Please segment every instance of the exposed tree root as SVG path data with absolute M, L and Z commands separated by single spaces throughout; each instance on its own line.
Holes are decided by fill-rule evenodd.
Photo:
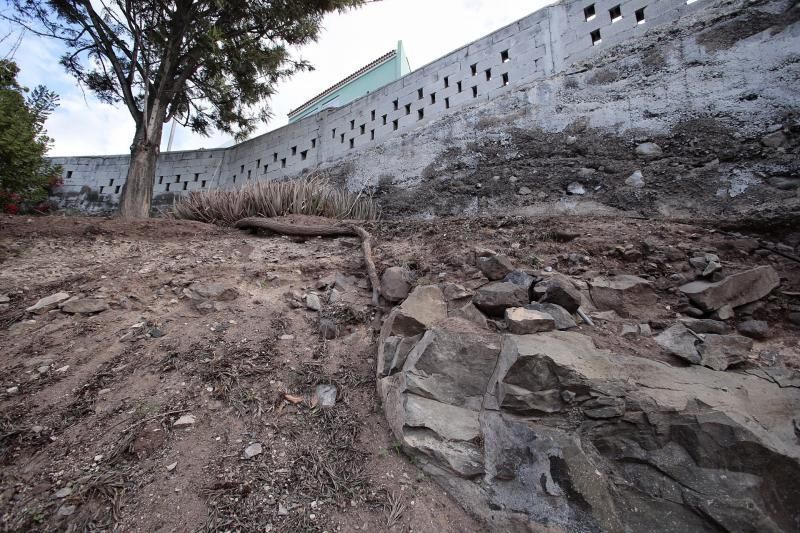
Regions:
M 310 237 L 320 236 L 324 237 L 355 236 L 360 238 L 366 266 L 372 289 L 372 302 L 374 306 L 379 306 L 380 284 L 372 255 L 371 235 L 358 225 L 348 223 L 331 225 L 300 225 L 283 223 L 267 218 L 251 217 L 236 221 L 235 227 L 241 229 L 261 229 L 284 235 Z

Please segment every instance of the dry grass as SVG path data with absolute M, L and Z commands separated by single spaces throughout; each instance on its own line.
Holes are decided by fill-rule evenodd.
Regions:
M 302 179 L 277 182 L 257 182 L 232 190 L 214 190 L 206 192 L 193 192 L 177 201 L 172 208 L 171 215 L 176 218 L 226 225 L 230 225 L 243 218 L 250 217 L 264 217 L 268 218 L 296 214 L 319 216 L 337 219 L 373 220 L 379 218 L 379 210 L 371 197 L 362 193 L 357 194 L 333 186 L 324 178 L 313 175 Z

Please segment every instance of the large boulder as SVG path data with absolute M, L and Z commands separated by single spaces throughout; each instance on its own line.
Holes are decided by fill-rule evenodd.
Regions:
M 715 311 L 726 305 L 734 308 L 762 299 L 780 285 L 780 279 L 776 271 L 770 266 L 762 266 L 749 270 L 731 275 L 718 282 L 696 281 L 681 286 L 680 290 L 698 307 L 707 312 Z
M 649 281 L 634 275 L 619 275 L 608 277 L 597 277 L 589 282 L 591 298 L 598 310 L 613 310 L 623 317 L 646 317 L 653 313 L 653 308 L 657 302 L 657 297 Z
M 385 270 L 381 278 L 381 294 L 388 302 L 396 302 L 401 301 L 408 296 L 411 288 L 408 278 L 404 269 L 400 267 L 390 267 Z
M 796 435 L 800 405 L 800 374 L 782 368 L 750 369 L 747 373 L 717 372 L 701 366 L 675 367 L 644 358 L 617 355 L 595 347 L 591 339 L 578 333 L 554 331 L 529 335 L 503 335 L 480 331 L 464 321 L 448 319 L 425 332 L 406 358 L 401 371 L 378 380 L 384 410 L 395 438 L 430 476 L 495 531 L 792 531 L 800 521 L 800 484 L 800 445 Z
M 478 289 L 473 299 L 473 304 L 482 311 L 492 316 L 502 316 L 506 308 L 513 307 L 521 307 L 529 303 L 528 291 L 523 287 L 512 283 L 502 282 L 492 282 Z
M 566 310 L 570 313 L 575 313 L 580 306 L 582 299 L 580 293 L 569 279 L 564 276 L 559 275 L 555 275 L 543 282 L 544 293 L 540 301 L 543 303 L 550 303 L 558 305 Z

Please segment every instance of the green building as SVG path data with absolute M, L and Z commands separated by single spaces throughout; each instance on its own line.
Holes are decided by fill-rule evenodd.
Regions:
M 288 115 L 290 124 L 308 116 L 313 115 L 327 108 L 343 106 L 409 73 L 411 69 L 403 47 L 402 41 L 398 41 L 397 49 L 386 54 L 366 65 L 292 111 Z

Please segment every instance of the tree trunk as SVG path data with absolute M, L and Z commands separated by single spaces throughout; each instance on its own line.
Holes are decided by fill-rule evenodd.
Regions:
M 163 126 L 164 112 L 154 108 L 149 120 L 143 121 L 137 130 L 131 149 L 131 158 L 126 181 L 122 190 L 119 211 L 120 216 L 128 218 L 148 218 L 150 213 L 157 160 L 160 150 L 160 145 Z

